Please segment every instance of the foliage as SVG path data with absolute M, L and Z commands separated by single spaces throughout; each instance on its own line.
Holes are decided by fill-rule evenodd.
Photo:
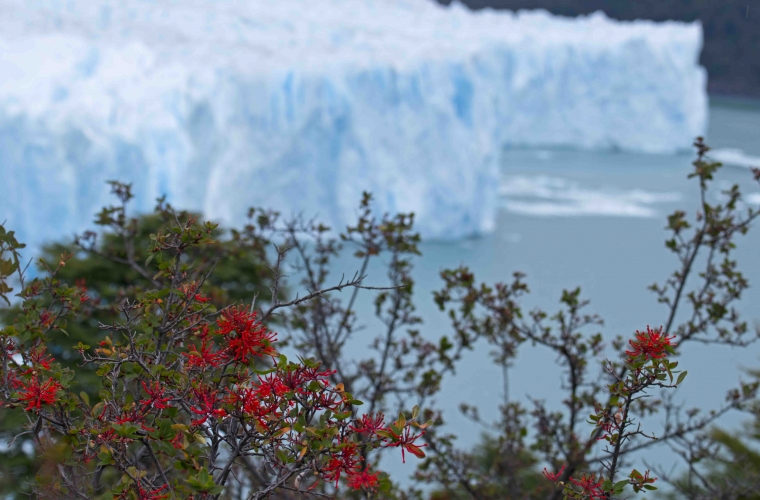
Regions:
M 45 273 L 56 267 L 56 278 L 79 289 L 89 300 L 81 304 L 76 320 L 64 323 L 60 317 L 56 323 L 58 328 L 48 330 L 46 337 L 46 349 L 63 367 L 75 372 L 70 388 L 75 392 L 85 391 L 90 399 L 96 400 L 101 384 L 94 363 L 81 366 L 81 358 L 74 345 L 97 343 L 102 337 L 100 325 L 116 324 L 127 300 L 159 286 L 160 279 L 142 265 L 147 259 L 164 258 L 162 252 L 150 253 L 151 235 L 168 233 L 178 219 L 193 219 L 192 227 L 199 230 L 198 215 L 184 212 L 176 214 L 171 206 L 160 199 L 154 213 L 130 218 L 126 207 L 133 196 L 127 186 L 110 183 L 119 204 L 105 208 L 96 216 L 95 223 L 108 231 L 100 235 L 90 230 L 71 243 L 53 243 L 44 248 L 38 264 L 39 272 Z M 202 287 L 211 304 L 220 310 L 226 304 L 249 300 L 256 295 L 267 301 L 271 300 L 271 276 L 266 266 L 266 247 L 271 244 L 263 230 L 273 213 L 252 209 L 248 214 L 248 223 L 240 230 L 232 230 L 227 240 L 218 228 L 212 229 L 203 245 L 195 245 L 184 249 L 184 258 L 193 260 L 199 273 L 207 273 L 213 266 L 213 273 L 207 274 Z M 10 449 L 2 451 L 0 489 L 7 491 L 24 486 L 24 482 L 13 481 L 13 477 L 29 477 L 35 467 L 34 458 L 23 450 L 27 440 L 18 438 Z M 9 441 L 25 420 L 21 412 L 0 412 L 0 434 Z M 21 312 L 21 304 L 0 310 L 0 324 L 11 325 Z M 12 275 L 15 270 L 6 269 L 4 276 Z M 57 265 L 64 259 L 65 266 Z
M 422 458 L 424 445 L 415 444 L 428 425 L 417 422 L 419 407 L 388 424 L 381 412 L 370 412 L 358 418 L 359 401 L 342 384 L 329 382 L 336 372 L 305 356 L 295 364 L 277 351 L 276 335 L 265 326 L 276 310 L 297 305 L 327 293 L 322 289 L 313 290 L 308 296 L 285 303 L 280 301 L 278 278 L 272 282 L 269 307 L 256 313 L 245 306 L 230 306 L 218 311 L 203 290 L 215 266 L 197 246 L 219 245 L 212 237 L 216 226 L 159 204 L 159 212 L 170 215 L 168 228 L 151 235 L 151 243 L 144 266 L 137 262 L 132 248 L 136 225 L 126 222 L 124 207 L 103 210 L 100 222 L 122 232 L 126 253 L 106 256 L 113 261 L 128 267 L 149 283 L 143 289 L 129 282 L 128 294 L 115 305 L 112 297 L 106 306 L 118 310 L 120 320 L 98 326 L 104 333 L 95 347 L 79 342 L 75 347 L 83 367 L 92 366 L 100 382 L 96 398 L 74 388 L 75 369 L 62 366 L 48 352 L 50 334 L 63 331 L 67 319 L 91 318 L 90 298 L 82 286 L 69 286 L 58 277 L 72 256 L 64 254 L 44 279 L 27 282 L 19 264 L 19 244 L 6 232 L 3 249 L 12 258 L 3 260 L 3 285 L 11 272 L 17 272 L 22 291 L 15 321 L 2 329 L 2 413 L 24 415 L 25 429 L 13 438 L 32 444 L 38 473 L 32 488 L 37 496 L 48 498 L 217 498 L 226 490 L 248 498 L 265 498 L 280 490 L 324 492 L 343 478 L 351 488 L 368 492 L 386 491 L 391 487 L 385 475 L 373 472 L 365 458 L 370 449 L 394 447 Z M 129 185 L 113 183 L 114 192 L 125 204 L 131 196 Z M 332 288 L 360 287 L 358 278 Z M 82 248 L 100 257 L 95 247 L 80 244 Z

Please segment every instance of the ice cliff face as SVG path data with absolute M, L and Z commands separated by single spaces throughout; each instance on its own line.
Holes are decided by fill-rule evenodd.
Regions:
M 317 216 L 340 229 L 353 220 L 361 190 L 373 191 L 379 211 L 414 211 L 423 237 L 453 238 L 492 230 L 497 207 L 499 153 L 504 146 L 563 146 L 669 152 L 686 148 L 706 127 L 705 72 L 697 64 L 702 38 L 699 24 L 616 23 L 599 14 L 575 20 L 552 17 L 544 12 L 472 13 L 457 5 L 447 9 L 425 0 L 258 0 L 254 2 L 198 0 L 46 0 L 0 0 L 0 171 L 7 196 L 0 199 L 0 217 L 31 243 L 77 230 L 107 198 L 105 179 L 134 181 L 140 210 L 148 210 L 162 193 L 176 206 L 203 210 L 209 217 L 234 224 L 251 204 Z

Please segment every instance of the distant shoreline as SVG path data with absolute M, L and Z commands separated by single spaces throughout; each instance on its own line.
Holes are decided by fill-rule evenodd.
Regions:
M 708 91 L 708 96 L 710 100 L 711 104 L 718 104 L 729 107 L 750 108 L 760 110 L 760 93 L 753 96 L 731 93 L 714 92 Z
M 736 98 L 749 100 L 760 101 L 760 88 L 751 90 L 743 89 L 727 89 L 720 86 L 713 86 L 708 83 L 708 87 L 707 92 L 710 97 L 714 97 Z

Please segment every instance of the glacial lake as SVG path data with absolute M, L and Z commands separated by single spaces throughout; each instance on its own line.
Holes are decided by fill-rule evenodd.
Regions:
M 698 183 L 687 179 L 694 156 L 690 153 L 674 156 L 558 150 L 509 149 L 503 154 L 502 204 L 496 232 L 489 236 L 451 243 L 423 243 L 415 270 L 417 311 L 423 319 L 422 334 L 432 339 L 453 332 L 447 319 L 432 302 L 432 291 L 441 288 L 440 269 L 467 264 L 480 282 L 508 282 L 514 271 L 524 271 L 531 292 L 524 302 L 526 311 L 538 306 L 550 313 L 557 310 L 561 290 L 581 287 L 583 297 L 592 301 L 585 311 L 599 314 L 606 321 L 603 327 L 595 329 L 611 340 L 618 334 L 630 338 L 634 331 L 665 323 L 667 310 L 646 287 L 655 282 L 662 283 L 677 264 L 675 256 L 664 247 L 666 216 L 679 208 L 693 216 L 699 205 Z M 483 343 L 463 357 L 454 376 L 445 379 L 436 406 L 443 409 L 450 431 L 456 433 L 462 446 L 474 445 L 485 429 L 463 417 L 457 408 L 462 403 L 477 406 L 485 422 L 494 420 L 503 395 L 502 370 L 489 359 L 490 347 Z M 679 368 L 690 371 L 676 397 L 687 406 L 708 410 L 722 405 L 727 389 L 737 386 L 739 378 L 748 379 L 741 368 L 760 368 L 759 343 L 743 349 L 689 342 L 681 351 Z M 707 142 L 719 156 L 739 157 L 741 164 L 760 158 L 760 102 L 712 98 Z M 561 409 L 561 371 L 553 354 L 546 349 L 525 344 L 509 373 L 509 397 L 531 407 L 528 397 L 547 400 L 549 408 Z M 751 287 L 738 306 L 752 328 L 760 323 L 760 287 L 760 226 L 741 238 L 735 256 Z M 717 176 L 712 192 L 713 201 L 720 199 L 719 191 L 738 182 L 749 204 L 760 207 L 760 190 L 746 165 L 726 165 Z M 683 471 L 683 462 L 665 445 L 660 443 L 647 451 L 647 464 Z M 370 340 L 380 331 L 378 322 L 366 321 L 367 329 L 356 336 L 351 351 L 358 357 L 365 353 Z M 403 466 L 398 453 L 384 457 L 381 467 L 399 479 L 414 469 L 414 459 Z M 749 418 L 733 410 L 718 421 L 721 426 L 734 429 Z M 661 436 L 662 415 L 642 420 L 644 428 Z M 350 275 L 358 268 L 349 256 L 338 260 L 336 270 Z M 382 284 L 384 276 L 378 268 L 369 270 L 368 284 Z M 372 317 L 368 294 L 360 306 L 360 317 Z M 642 453 L 631 456 L 631 467 L 644 468 Z

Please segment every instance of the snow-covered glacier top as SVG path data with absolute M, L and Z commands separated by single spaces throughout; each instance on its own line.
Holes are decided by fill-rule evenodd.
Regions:
M 31 241 L 79 228 L 107 198 L 102 181 L 115 178 L 135 182 L 140 209 L 150 209 L 154 198 L 166 193 L 175 205 L 201 210 L 230 224 L 240 219 L 250 204 L 318 216 L 339 228 L 352 221 L 362 189 L 374 192 L 380 211 L 415 211 L 419 228 L 427 237 L 456 238 L 493 229 L 497 204 L 499 154 L 504 146 L 562 146 L 621 149 L 665 153 L 687 148 L 706 127 L 706 76 L 698 61 L 702 40 L 700 24 L 611 21 L 601 14 L 575 19 L 554 17 L 545 12 L 471 12 L 457 4 L 446 8 L 427 0 L 271 0 L 243 1 L 183 0 L 0 0 L 0 173 L 8 183 L 9 196 L 0 201 L 0 216 Z

